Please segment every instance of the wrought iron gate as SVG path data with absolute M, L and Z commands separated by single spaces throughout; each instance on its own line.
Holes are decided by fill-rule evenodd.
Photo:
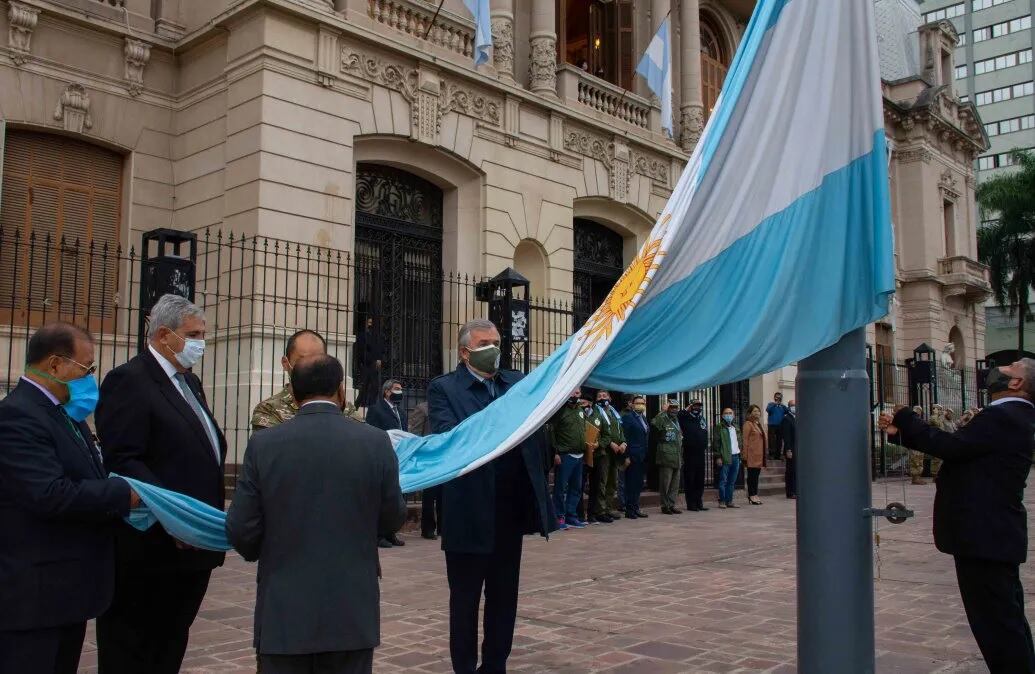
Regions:
M 581 327 L 589 317 L 605 299 L 623 272 L 623 242 L 621 236 L 602 225 L 589 220 L 577 218 L 573 221 L 574 233 L 574 273 L 573 277 L 574 295 L 574 329 Z
M 385 353 L 382 369 L 383 378 L 399 379 L 409 391 L 424 391 L 430 379 L 442 372 L 442 193 L 437 187 L 418 177 L 394 168 L 361 163 L 357 168 L 356 189 L 356 241 L 355 328 L 358 332 L 368 318 L 373 318 L 376 330 L 384 341 Z

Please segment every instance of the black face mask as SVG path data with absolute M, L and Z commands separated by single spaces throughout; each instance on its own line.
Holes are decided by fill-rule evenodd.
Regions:
M 700 408 L 693 408 L 690 410 L 690 414 L 694 416 L 700 416 L 700 415 L 702 411 Z
M 395 404 L 401 403 L 403 399 L 403 395 L 402 392 L 396 392 L 392 391 L 390 395 L 390 401 Z
M 576 397 L 569 397 L 567 401 L 568 406 L 569 405 L 576 405 L 579 401 L 580 400 Z
M 993 394 L 1005 391 L 1009 389 L 1009 384 L 1012 379 L 1006 375 L 997 367 L 990 370 L 986 378 L 986 387 L 989 394 Z
M 610 406 L 610 401 L 605 399 L 604 400 L 600 400 L 599 403 L 602 407 L 606 408 Z

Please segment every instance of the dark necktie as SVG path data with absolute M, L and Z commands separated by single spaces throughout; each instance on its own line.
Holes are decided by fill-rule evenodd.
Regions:
M 196 415 L 204 430 L 211 444 L 217 464 L 220 463 L 219 443 L 214 431 L 206 414 L 200 403 L 188 384 L 183 373 L 176 373 L 174 377 L 188 404 Z

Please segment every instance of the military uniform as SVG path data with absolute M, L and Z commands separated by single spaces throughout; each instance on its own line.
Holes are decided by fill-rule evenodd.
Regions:
M 611 447 L 611 443 L 619 445 L 626 443 L 620 417 L 609 407 L 605 410 L 601 405 L 594 405 L 588 421 L 599 429 L 598 447 L 594 454 L 593 479 L 595 488 L 590 510 L 591 514 L 597 517 L 604 516 L 613 517 L 612 512 L 615 506 L 617 491 L 617 483 L 618 461 L 624 457 L 616 454 Z
M 252 430 L 258 430 L 275 426 L 290 420 L 298 413 L 299 407 L 293 396 L 289 384 L 281 391 L 261 402 L 255 407 L 251 420 Z M 343 413 L 350 419 L 359 421 L 355 407 L 348 402 Z
M 682 433 L 677 419 L 662 410 L 654 418 L 650 424 L 658 431 L 659 437 L 655 457 L 655 461 L 659 471 L 659 493 L 663 512 L 669 512 L 674 510 L 679 489 L 682 439 Z

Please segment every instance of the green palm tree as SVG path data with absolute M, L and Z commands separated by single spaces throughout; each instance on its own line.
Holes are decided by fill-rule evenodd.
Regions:
M 995 303 L 1001 308 L 1009 306 L 1011 316 L 1018 312 L 1018 351 L 1024 352 L 1024 327 L 1026 318 L 1031 315 L 1029 308 L 1029 294 L 1035 279 L 1035 153 L 1014 150 L 1011 155 L 1019 169 L 984 181 L 977 188 L 976 197 L 984 217 L 994 216 L 998 219 L 977 229 L 979 260 L 990 267 L 990 282 Z

